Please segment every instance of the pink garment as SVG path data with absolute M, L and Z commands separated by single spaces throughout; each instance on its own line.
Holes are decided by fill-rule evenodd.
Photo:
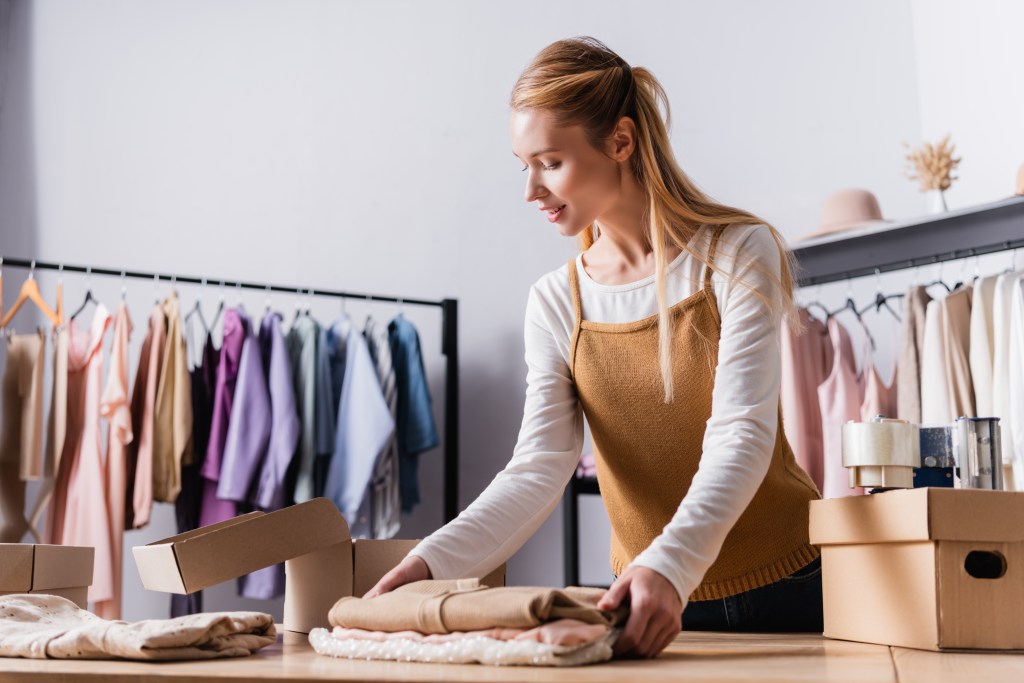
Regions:
M 828 331 L 833 349 L 833 361 L 830 374 L 818 388 L 818 394 L 822 423 L 824 467 L 824 480 L 821 492 L 824 498 L 833 498 L 863 494 L 862 488 L 850 489 L 849 484 L 849 472 L 842 464 L 842 426 L 849 420 L 860 420 L 864 394 L 864 377 L 856 372 L 856 363 L 849 335 L 838 321 L 833 318 L 828 321 Z
M 866 357 L 867 366 L 862 374 L 866 377 L 864 396 L 860 412 L 860 421 L 867 421 L 878 415 L 888 418 L 895 418 L 897 413 L 897 390 L 896 375 L 898 367 L 894 372 L 891 383 L 887 386 L 883 383 L 878 373 L 870 353 Z
M 948 381 L 946 387 L 948 402 L 953 414 L 953 419 L 962 416 L 977 416 L 974 397 L 974 390 L 969 358 L 970 354 L 970 327 L 973 286 L 967 285 L 951 292 L 941 303 L 943 308 L 942 327 L 945 353 L 944 358 L 945 370 Z
M 395 632 L 372 631 L 354 628 L 335 627 L 331 635 L 338 640 L 361 640 L 377 642 L 383 642 L 391 640 L 410 640 L 423 643 L 436 644 L 475 638 L 487 638 L 506 641 L 519 641 L 530 640 L 549 645 L 567 646 L 584 644 L 601 638 L 608 634 L 610 627 L 599 624 L 590 624 L 574 619 L 559 619 L 530 629 L 516 628 L 499 628 L 442 634 L 425 634 L 411 630 Z
M 110 354 L 110 368 L 100 407 L 100 414 L 108 420 L 107 450 L 105 479 L 110 521 L 108 527 L 110 535 L 112 566 L 112 592 L 110 600 L 95 602 L 93 612 L 104 619 L 121 620 L 123 536 L 125 525 L 127 446 L 133 439 L 129 392 L 128 354 L 132 323 L 125 304 L 121 303 L 114 317 L 113 342 Z
M 153 444 L 156 397 L 159 373 L 161 368 L 166 335 L 166 323 L 162 308 L 159 304 L 152 311 L 149 321 L 149 330 L 142 347 L 138 369 L 132 395 L 132 417 L 134 440 L 128 452 L 128 489 L 131 493 L 130 508 L 126 505 L 125 525 L 127 529 L 145 527 L 149 522 L 153 501 Z
M 93 582 L 89 589 L 89 602 L 113 600 L 113 562 L 110 531 L 110 519 L 107 495 L 105 458 L 101 446 L 100 423 L 100 403 L 103 375 L 102 340 L 111 320 L 108 310 L 101 304 L 97 304 L 90 330 L 82 331 L 73 318 L 69 323 L 67 435 L 61 459 L 51 523 L 51 538 L 55 543 L 95 547 Z
M 824 382 L 832 368 L 833 358 L 833 348 L 825 324 L 812 317 L 806 309 L 800 308 L 797 312 L 804 331 L 798 336 L 793 334 L 788 324 L 783 326 L 781 338 L 782 377 L 780 395 L 784 432 L 797 461 L 821 491 L 824 483 L 824 470 L 822 420 L 818 391 L 818 387 Z

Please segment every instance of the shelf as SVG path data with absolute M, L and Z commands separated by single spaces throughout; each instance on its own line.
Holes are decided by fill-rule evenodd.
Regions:
M 846 232 L 794 244 L 792 249 L 799 263 L 798 282 L 800 286 L 814 285 L 946 261 L 1012 249 L 1024 246 L 1024 196 L 1016 196 L 991 203 L 905 221 L 890 223 L 855 232 Z

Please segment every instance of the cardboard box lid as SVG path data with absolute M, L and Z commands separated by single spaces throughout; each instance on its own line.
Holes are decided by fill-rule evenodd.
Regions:
M 834 499 L 816 500 L 810 503 L 810 542 L 819 545 L 948 540 L 986 542 L 1024 542 L 1024 492 L 942 488 L 918 488 Z
M 93 576 L 94 548 L 90 547 L 34 544 L 0 544 L 0 592 L 24 592 L 51 589 L 91 586 Z
M 143 584 L 147 589 L 179 593 L 190 593 L 334 544 L 350 541 L 350 533 L 343 517 L 334 504 L 327 499 L 319 498 L 269 513 L 255 512 L 132 549 Z

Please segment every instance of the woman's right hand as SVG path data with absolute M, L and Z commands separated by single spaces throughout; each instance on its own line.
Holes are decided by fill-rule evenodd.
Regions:
M 389 592 L 402 585 L 420 580 L 432 579 L 431 571 L 425 561 L 418 556 L 409 555 L 398 565 L 382 577 L 372 589 L 365 594 L 363 598 L 371 598 Z

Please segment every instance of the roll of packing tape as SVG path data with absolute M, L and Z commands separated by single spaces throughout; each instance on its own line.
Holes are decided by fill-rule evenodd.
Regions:
M 921 466 L 920 459 L 920 439 L 918 426 L 906 421 L 877 417 L 868 422 L 850 422 L 842 426 L 842 462 L 850 471 L 851 487 L 894 488 L 913 488 L 913 469 Z

